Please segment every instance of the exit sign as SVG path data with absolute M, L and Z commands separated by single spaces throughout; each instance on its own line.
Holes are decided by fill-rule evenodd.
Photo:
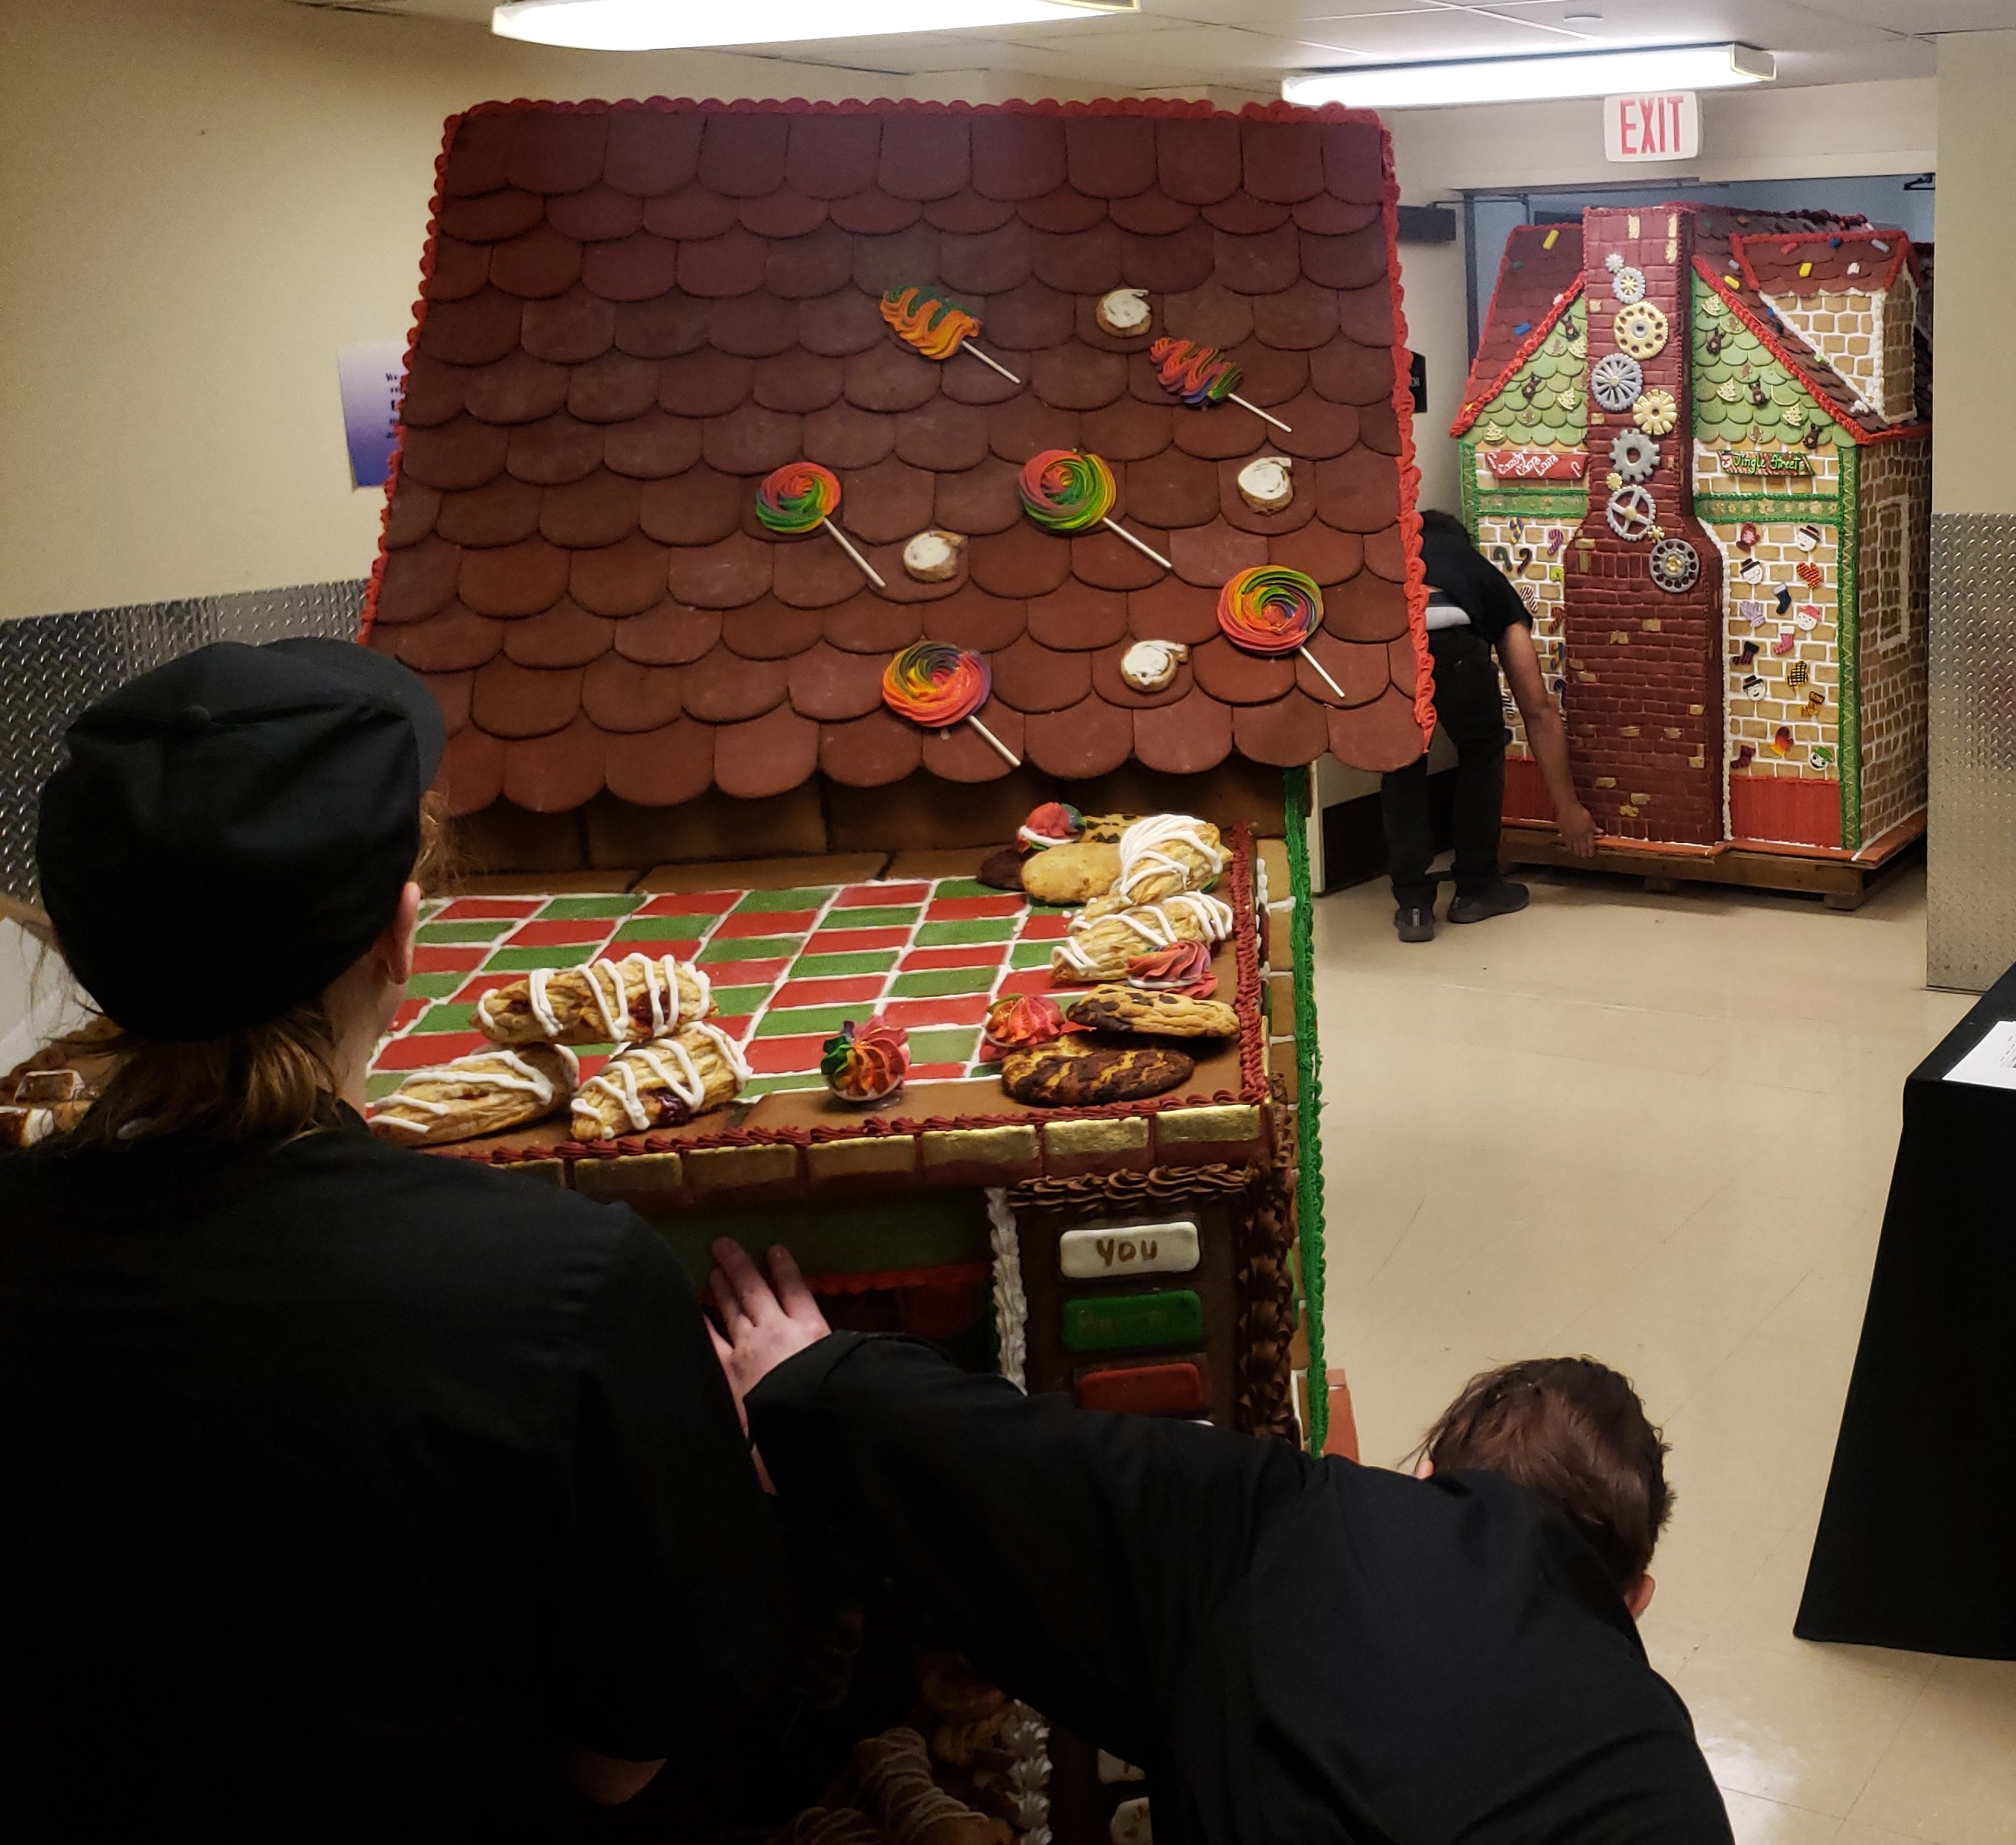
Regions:
M 1700 149 L 1700 125 L 1697 95 L 1692 91 L 1607 96 L 1604 101 L 1606 153 L 1612 162 L 1667 161 L 1696 157 Z

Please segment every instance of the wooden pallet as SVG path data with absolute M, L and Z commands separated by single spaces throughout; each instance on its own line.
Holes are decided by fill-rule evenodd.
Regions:
M 1857 910 L 1882 883 L 1922 853 L 1926 818 L 1922 812 L 1856 852 L 1758 841 L 1734 840 L 1711 848 L 1602 840 L 1593 858 L 1579 858 L 1567 851 L 1553 826 L 1510 822 L 1502 829 L 1500 858 L 1507 866 L 1532 865 L 1640 878 L 1648 892 L 1672 893 L 1686 882 L 1820 896 L 1827 908 L 1843 911 Z

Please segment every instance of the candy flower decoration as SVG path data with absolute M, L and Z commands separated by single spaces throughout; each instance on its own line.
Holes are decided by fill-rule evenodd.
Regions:
M 898 336 L 926 358 L 941 361 L 963 350 L 1018 386 L 1024 381 L 970 341 L 982 328 L 979 318 L 956 303 L 914 285 L 886 293 L 880 303 L 882 316 Z
M 1012 767 L 1020 768 L 1020 759 L 974 715 L 991 695 L 991 673 L 983 656 L 945 643 L 925 641 L 913 644 L 893 656 L 883 674 L 882 696 L 889 709 L 925 728 L 944 730 L 966 721 Z
M 1205 942 L 1186 940 L 1138 956 L 1128 964 L 1127 984 L 1140 990 L 1173 991 L 1197 998 L 1209 998 L 1216 990 L 1217 979 L 1211 969 L 1212 951 Z
M 1038 851 L 1077 840 L 1085 831 L 1084 815 L 1069 803 L 1047 802 L 1034 807 L 1018 831 L 1018 843 L 1024 851 Z
M 986 1013 L 983 1030 L 987 1041 L 999 1049 L 1011 1049 L 1048 1043 L 1077 1028 L 1069 1025 L 1057 1001 L 1040 993 L 1005 996 L 994 1002 Z
M 877 589 L 886 589 L 887 583 L 833 522 L 832 516 L 837 509 L 841 496 L 841 484 L 833 471 L 817 463 L 800 462 L 785 464 L 767 475 L 758 490 L 754 506 L 758 520 L 769 531 L 780 534 L 801 534 L 823 527 Z
M 1059 449 L 1039 451 L 1023 465 L 1017 484 L 1024 511 L 1033 521 L 1046 530 L 1065 536 L 1103 525 L 1167 570 L 1172 568 L 1170 562 L 1110 518 L 1118 493 L 1111 470 L 1103 459 L 1093 453 Z
M 1189 407 L 1201 408 L 1227 401 L 1238 405 L 1282 431 L 1292 433 L 1291 426 L 1235 393 L 1243 374 L 1240 366 L 1221 356 L 1218 348 L 1164 336 L 1154 341 L 1148 350 L 1162 386 Z
M 845 1021 L 839 1034 L 824 1041 L 820 1069 L 830 1089 L 843 1101 L 869 1106 L 885 1101 L 902 1090 L 912 1060 L 906 1028 L 888 1021 L 880 1012 L 865 1022 Z
M 1323 616 L 1321 588 L 1308 574 L 1283 566 L 1261 565 L 1238 572 L 1222 587 L 1217 608 L 1219 625 L 1229 639 L 1244 650 L 1266 656 L 1298 652 L 1342 702 L 1348 702 L 1344 692 L 1305 646 L 1307 638 Z

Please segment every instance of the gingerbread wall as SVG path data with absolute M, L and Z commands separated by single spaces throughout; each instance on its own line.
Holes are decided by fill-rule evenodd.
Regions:
M 1722 839 L 1723 689 L 1720 560 L 1712 539 L 1691 515 L 1693 453 L 1687 314 L 1695 223 L 1687 211 L 1604 209 L 1586 211 L 1583 225 L 1589 355 L 1592 368 L 1619 348 L 1611 257 L 1643 274 L 1646 300 L 1665 317 L 1664 343 L 1640 358 L 1646 389 L 1669 391 L 1679 410 L 1676 431 L 1661 440 L 1661 464 L 1645 483 L 1662 536 L 1691 543 L 1700 558 L 1696 581 L 1679 593 L 1661 593 L 1650 580 L 1650 535 L 1632 540 L 1612 530 L 1603 495 L 1593 491 L 1568 566 L 1564 618 L 1568 670 L 1564 707 L 1576 781 L 1603 831 L 1621 836 L 1708 845 Z M 1634 426 L 1629 413 L 1608 414 L 1591 406 L 1589 436 L 1593 473 L 1606 468 L 1611 438 Z
M 1860 843 L 1869 844 L 1924 807 L 1927 798 L 1927 700 L 1931 471 L 1930 441 L 1921 439 L 1875 445 L 1863 455 L 1859 595 Z

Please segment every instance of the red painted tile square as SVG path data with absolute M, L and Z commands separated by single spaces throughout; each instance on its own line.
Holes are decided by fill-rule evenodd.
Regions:
M 1049 969 L 1039 968 L 1011 971 L 1001 981 L 998 991 L 1002 994 L 1047 994 L 1053 991 L 1053 984 Z
M 511 946 L 582 944 L 599 944 L 608 937 L 614 924 L 610 919 L 560 919 L 525 922 L 507 938 Z
M 610 1059 L 607 1053 L 592 1053 L 577 1052 L 581 1077 L 584 1081 L 596 1074 Z
M 789 912 L 752 912 L 726 917 L 715 929 L 711 940 L 717 941 L 727 938 L 766 937 L 801 935 L 810 931 L 818 913 L 815 910 Z
M 732 909 L 743 894 L 733 891 L 669 894 L 653 897 L 632 914 L 634 918 L 660 915 L 720 915 Z
M 439 946 L 422 944 L 415 948 L 414 970 L 417 973 L 471 973 L 477 968 L 492 951 L 488 944 Z
M 541 897 L 466 897 L 456 900 L 433 917 L 431 921 L 454 921 L 527 917 L 537 912 L 546 900 Z
M 894 1000 L 884 1009 L 890 1020 L 912 1029 L 943 1026 L 977 1025 L 982 1022 L 991 1002 L 986 994 Z
M 1011 916 L 1021 913 L 1026 907 L 1026 898 L 1006 892 L 999 897 L 942 898 L 931 904 L 927 912 L 926 921 L 938 922 Z
M 376 1068 L 388 1070 L 409 1070 L 445 1063 L 486 1047 L 489 1041 L 478 1033 L 436 1034 L 396 1039 L 387 1045 L 376 1061 Z
M 875 999 L 881 993 L 884 982 L 881 976 L 815 978 L 787 981 L 773 998 L 770 1004 L 778 1009 L 805 1006 L 848 1004 Z
M 967 1066 L 960 1063 L 938 1063 L 912 1066 L 908 1077 L 911 1081 L 960 1080 L 967 1076 Z
M 835 898 L 832 907 L 836 909 L 913 905 L 923 902 L 929 894 L 930 885 L 922 883 L 891 883 L 857 885 L 844 887 Z
M 882 950 L 905 946 L 911 932 L 905 927 L 873 929 L 823 929 L 807 941 L 807 952 L 823 954 Z
M 904 955 L 900 963 L 900 971 L 934 970 L 998 966 L 1005 956 L 1004 945 L 998 944 L 981 944 L 913 950 Z
M 720 989 L 747 986 L 769 986 L 776 980 L 790 964 L 787 958 L 775 958 L 741 962 L 708 962 L 702 969 L 714 987 Z
M 423 998 L 412 998 L 402 1002 L 396 1012 L 389 1029 L 394 1031 L 402 1030 L 415 1022 L 434 1002 Z
M 744 1055 L 753 1073 L 758 1075 L 792 1074 L 817 1070 L 823 1048 L 823 1038 L 813 1036 L 761 1038 L 747 1046 Z
M 1071 917 L 1060 914 L 1031 915 L 1026 921 L 1018 938 L 1022 940 L 1057 940 L 1064 939 L 1068 933 Z

